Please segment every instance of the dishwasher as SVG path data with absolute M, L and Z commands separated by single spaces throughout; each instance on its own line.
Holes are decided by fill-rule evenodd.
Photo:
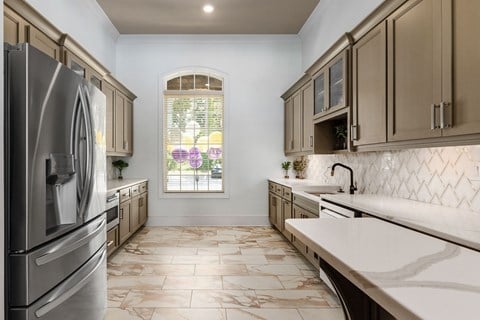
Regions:
M 362 214 L 352 209 L 343 207 L 332 203 L 322 199 L 320 202 L 320 207 L 319 218 L 322 219 L 328 218 L 331 219 L 354 218 L 358 218 L 362 217 Z M 336 291 L 333 285 L 324 271 L 320 267 L 320 279 L 335 293 Z

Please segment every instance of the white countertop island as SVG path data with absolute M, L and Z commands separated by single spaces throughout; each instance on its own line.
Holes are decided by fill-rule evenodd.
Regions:
M 321 258 L 382 307 L 398 319 L 415 319 L 450 320 L 454 319 L 471 320 L 480 318 L 480 253 L 473 250 L 386 222 L 370 218 L 360 219 L 291 219 L 286 221 L 286 228 L 317 253 Z

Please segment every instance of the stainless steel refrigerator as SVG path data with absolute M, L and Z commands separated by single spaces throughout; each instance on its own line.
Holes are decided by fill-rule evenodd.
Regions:
M 60 63 L 26 43 L 15 46 L 5 45 L 5 117 L 6 209 L 6 284 L 7 320 L 23 319 L 64 320 L 70 319 L 95 320 L 103 319 L 106 306 L 106 224 L 105 215 L 106 177 L 105 111 L 106 99 L 102 92 Z

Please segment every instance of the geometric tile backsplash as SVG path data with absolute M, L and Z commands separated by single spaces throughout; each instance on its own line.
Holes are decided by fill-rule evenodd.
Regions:
M 308 156 L 309 163 L 306 172 L 307 178 L 316 180 L 322 183 L 343 185 L 344 190 L 348 190 L 349 182 L 349 173 L 341 168 L 336 169 L 334 178 L 330 174 L 330 169 L 334 162 L 344 163 L 354 169 L 354 177 L 360 193 L 379 194 L 408 199 L 451 207 L 467 209 L 480 212 L 480 180 L 477 166 L 480 162 L 480 146 L 469 146 L 465 147 L 451 147 L 412 149 L 383 152 L 374 152 L 331 155 L 312 155 Z

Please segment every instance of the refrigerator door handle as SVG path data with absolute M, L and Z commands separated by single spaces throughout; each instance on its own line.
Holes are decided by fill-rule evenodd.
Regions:
M 35 263 L 39 266 L 47 264 L 79 248 L 84 245 L 97 235 L 98 233 L 102 232 L 106 224 L 106 220 L 102 218 L 102 220 L 98 222 L 93 231 L 87 230 L 87 232 L 83 232 L 76 234 L 74 233 L 63 242 L 73 242 L 65 246 L 60 246 L 35 259 Z
M 85 124 L 86 155 L 85 166 L 85 170 L 81 177 L 85 180 L 84 181 L 80 181 L 81 187 L 80 203 L 79 207 L 80 209 L 80 213 L 84 213 L 90 201 L 92 188 L 93 172 L 93 148 L 93 132 L 92 123 L 89 112 L 84 90 L 80 85 L 78 93 L 81 109 L 83 116 L 83 120 Z
M 77 273 L 82 273 L 93 264 L 95 260 L 96 262 L 95 266 L 88 271 L 88 273 L 83 276 L 81 280 L 76 282 L 74 285 L 69 288 L 62 288 L 57 292 L 52 292 L 53 299 L 48 302 L 39 308 L 35 312 L 35 316 L 39 318 L 43 317 L 51 311 L 55 309 L 79 291 L 86 285 L 90 278 L 101 265 L 104 261 L 106 255 L 105 244 L 92 258 L 92 259 L 83 266 Z

